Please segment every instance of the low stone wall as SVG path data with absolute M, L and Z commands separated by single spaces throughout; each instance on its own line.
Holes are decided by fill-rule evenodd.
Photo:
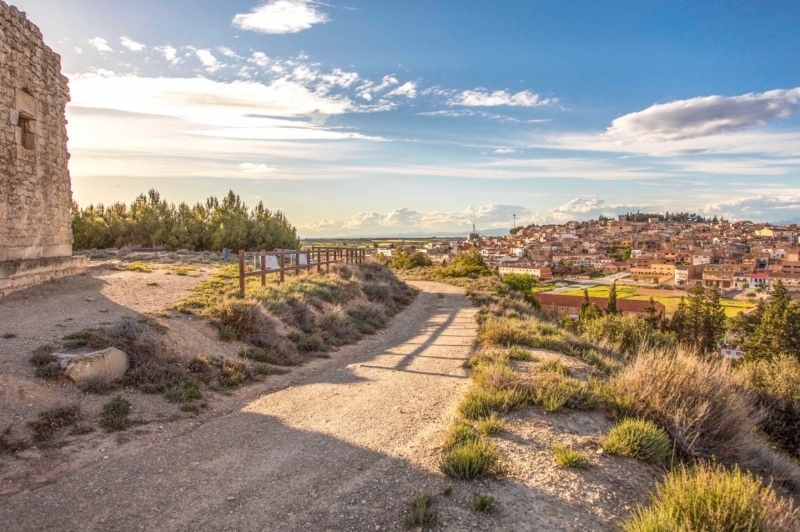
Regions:
M 74 257 L 56 257 L 39 259 L 8 261 L 0 262 L 0 297 L 6 296 L 12 292 L 55 279 L 87 272 L 87 259 L 83 255 Z

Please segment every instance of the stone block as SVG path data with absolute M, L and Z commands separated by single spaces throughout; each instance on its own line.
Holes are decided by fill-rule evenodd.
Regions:
M 64 374 L 77 384 L 98 383 L 110 384 L 122 378 L 129 368 L 129 359 L 126 353 L 113 347 L 102 350 L 85 353 L 56 353 L 55 356 L 64 370 Z

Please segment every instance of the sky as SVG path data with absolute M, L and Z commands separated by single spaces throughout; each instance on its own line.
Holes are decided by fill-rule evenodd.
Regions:
M 234 190 L 250 207 L 261 200 L 270 209 L 283 211 L 302 237 L 462 234 L 475 224 L 479 230 L 496 232 L 518 224 L 563 222 L 628 212 L 686 212 L 776 223 L 800 220 L 800 1 L 678 0 L 350 0 L 325 2 L 309 0 L 10 0 L 41 28 L 47 44 L 62 56 L 62 70 L 70 79 L 71 100 L 67 112 L 73 198 L 80 204 L 126 202 L 154 187 L 169 201 L 193 203 Z

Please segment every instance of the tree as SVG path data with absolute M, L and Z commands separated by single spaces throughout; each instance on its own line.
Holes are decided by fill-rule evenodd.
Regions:
M 800 359 L 800 337 L 798 331 L 800 324 L 800 306 L 790 300 L 786 288 L 780 280 L 773 287 L 770 299 L 764 308 L 759 323 L 747 339 L 745 345 L 748 360 L 756 360 L 763 359 L 770 360 L 781 355 L 789 355 Z
M 581 307 L 580 315 L 582 316 L 591 305 L 590 298 L 589 299 L 588 289 L 584 289 L 584 298 Z
M 720 301 L 720 291 L 715 288 L 705 288 L 701 286 L 693 286 L 689 291 L 688 298 L 681 298 L 677 309 L 672 318 L 669 328 L 677 334 L 683 344 L 705 351 L 710 351 L 716 348 L 718 342 L 724 334 L 726 329 L 726 317 Z
M 617 292 L 616 281 L 614 281 L 610 290 L 608 300 L 606 311 L 610 314 L 615 314 L 618 312 L 617 307 Z
M 647 315 L 644 319 L 653 329 L 657 328 L 661 319 L 661 315 L 657 311 L 653 297 L 650 297 L 648 306 L 646 309 Z
M 532 289 L 535 283 L 534 279 L 531 275 L 523 274 L 517 274 L 511 273 L 503 276 L 502 280 L 506 284 L 513 290 L 526 293 L 529 293 Z

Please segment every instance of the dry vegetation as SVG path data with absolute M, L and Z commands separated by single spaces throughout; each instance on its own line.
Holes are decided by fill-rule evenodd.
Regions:
M 497 425 L 506 413 L 518 408 L 541 408 L 548 412 L 597 408 L 617 424 L 597 445 L 606 452 L 628 456 L 675 469 L 653 495 L 653 506 L 642 509 L 625 525 L 627 530 L 796 530 L 791 502 L 800 492 L 800 478 L 797 464 L 772 449 L 776 448 L 797 456 L 800 395 L 800 365 L 796 359 L 780 359 L 735 368 L 725 361 L 708 359 L 686 348 L 678 348 L 656 335 L 641 334 L 626 322 L 625 332 L 594 330 L 586 336 L 540 315 L 534 302 L 508 288 L 496 277 L 454 280 L 454 284 L 466 285 L 479 309 L 479 348 L 469 363 L 474 385 L 463 398 L 443 448 L 442 471 L 454 478 L 465 479 L 503 471 L 503 458 L 487 436 L 486 423 Z M 545 349 L 580 359 L 592 367 L 591 374 L 576 378 L 564 364 L 551 360 L 536 360 L 528 348 Z M 563 468 L 585 468 L 591 463 L 581 451 L 560 444 L 551 448 L 554 460 Z M 425 272 L 415 272 L 414 277 L 425 277 Z

